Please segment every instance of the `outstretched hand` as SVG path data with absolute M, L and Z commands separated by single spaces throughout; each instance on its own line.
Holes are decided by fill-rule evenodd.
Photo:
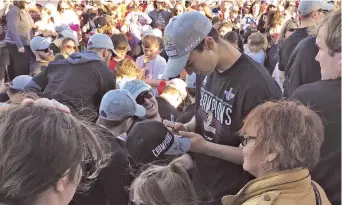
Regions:
M 36 100 L 31 99 L 27 98 L 26 100 L 25 98 L 21 104 L 24 105 L 36 105 L 45 107 L 50 109 L 54 109 L 64 113 L 68 113 L 69 114 L 71 113 L 69 108 L 65 105 L 64 105 L 53 99 L 54 100 L 50 100 L 46 98 L 40 98 Z
M 179 131 L 179 135 L 183 137 L 189 138 L 191 141 L 191 146 L 189 151 L 191 151 L 197 153 L 204 153 L 207 142 L 208 144 L 209 142 L 205 140 L 202 136 L 198 134 L 193 132 Z

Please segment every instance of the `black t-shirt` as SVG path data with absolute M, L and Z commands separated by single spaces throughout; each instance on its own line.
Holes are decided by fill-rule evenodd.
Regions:
M 177 109 L 174 107 L 167 101 L 161 97 L 156 97 L 156 98 L 158 105 L 158 111 L 162 119 L 172 120 L 171 117 L 173 114 L 173 120 L 177 119 L 179 116 L 180 115 Z
M 205 77 L 202 84 L 196 84 L 201 91 L 201 96 L 200 100 L 196 102 L 199 106 L 196 114 L 196 132 L 201 135 L 207 140 L 214 143 L 238 147 L 240 143 L 240 137 L 236 135 L 237 131 L 241 128 L 243 120 L 250 111 L 257 105 L 268 100 L 281 98 L 281 92 L 279 87 L 275 81 L 264 67 L 254 61 L 246 55 L 242 54 L 235 64 L 225 72 L 221 73 L 215 72 L 209 76 Z M 214 201 L 208 204 L 216 205 L 221 204 L 221 199 L 224 195 L 235 194 L 249 181 L 253 178 L 251 175 L 243 170 L 242 166 L 226 161 L 206 155 L 194 153 L 194 159 L 196 167 L 193 176 L 194 185 L 201 201 Z
M 280 46 L 279 53 L 279 62 L 278 69 L 281 71 L 286 71 L 289 60 L 292 53 L 300 41 L 309 36 L 308 31 L 307 33 L 307 28 L 302 28 L 298 29 L 290 36 L 286 39 L 281 47 Z
M 274 44 L 266 50 L 266 53 L 265 66 L 269 73 L 272 75 L 276 65 L 278 63 L 279 59 L 278 52 L 279 46 L 278 44 Z
M 319 163 L 311 173 L 313 180 L 320 184 L 325 191 L 329 199 L 332 204 L 341 204 L 341 78 L 334 80 L 324 80 L 302 86 L 295 90 L 290 98 L 298 100 L 308 106 L 320 116 L 324 124 L 324 134 L 325 138 L 321 148 L 321 158 Z
M 320 71 L 321 71 L 319 63 L 315 59 L 318 52 L 318 49 L 315 43 L 316 39 L 315 37 L 307 37 L 298 44 L 292 54 L 287 65 L 287 69 L 285 71 L 284 94 L 285 97 L 291 96 L 294 90 L 302 85 L 311 83 L 321 80 L 321 75 Z
M 109 205 L 119 205 L 128 204 L 129 197 L 126 188 L 132 182 L 133 178 L 130 174 L 129 160 L 127 154 L 124 150 L 119 144 L 117 139 L 107 130 L 104 128 L 98 127 L 99 132 L 104 136 L 107 141 L 110 145 L 111 156 L 111 160 L 107 166 L 103 169 L 100 172 L 97 179 L 86 194 L 75 195 L 74 200 L 69 204 L 74 205 Z

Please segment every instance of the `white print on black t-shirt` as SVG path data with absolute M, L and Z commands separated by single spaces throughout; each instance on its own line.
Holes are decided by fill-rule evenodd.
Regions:
M 202 86 L 205 86 L 207 81 L 207 76 L 206 76 L 203 81 L 202 84 Z
M 232 112 L 232 105 L 215 96 L 210 92 L 202 88 L 201 91 L 201 95 L 200 106 L 206 114 L 210 111 L 213 113 L 213 118 L 217 120 L 218 120 L 221 125 L 231 125 L 232 120 L 230 115 Z
M 225 97 L 226 95 L 226 100 L 229 101 L 235 97 L 236 96 L 232 93 L 233 89 L 234 88 L 230 88 L 230 90 L 228 91 L 224 91 Z
M 210 126 L 213 122 L 213 112 L 211 111 L 210 110 L 207 117 L 207 121 L 204 121 L 204 130 L 208 132 L 210 132 L 214 134 L 216 133 L 216 128 Z M 212 140 L 212 138 L 209 139 Z

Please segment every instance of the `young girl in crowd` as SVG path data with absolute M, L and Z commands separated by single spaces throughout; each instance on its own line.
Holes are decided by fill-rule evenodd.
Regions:
M 261 64 L 264 65 L 265 57 L 264 47 L 265 45 L 265 38 L 261 33 L 257 32 L 252 34 L 248 37 L 248 45 L 246 50 L 245 51 L 246 54 L 252 58 L 252 59 Z
M 135 204 L 164 205 L 197 205 L 196 194 L 191 181 L 186 171 L 181 164 L 176 161 L 166 166 L 161 166 L 153 165 L 143 172 L 135 179 L 130 188 L 130 197 L 131 201 Z
M 153 35 L 146 35 L 144 38 L 143 36 L 142 45 L 144 55 L 137 58 L 136 62 L 138 67 L 139 68 L 143 70 L 144 74 L 143 78 L 145 82 L 146 83 L 150 85 L 153 89 L 154 93 L 157 95 L 158 93 L 156 88 L 158 87 L 160 83 L 163 79 L 163 75 L 166 68 L 166 60 L 162 57 L 160 55 L 160 43 L 159 38 Z

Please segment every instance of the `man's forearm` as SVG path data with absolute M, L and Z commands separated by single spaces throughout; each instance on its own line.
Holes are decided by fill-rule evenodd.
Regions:
M 217 158 L 227 161 L 237 164 L 242 165 L 243 163 L 243 158 L 242 149 L 238 147 L 229 146 L 225 145 L 215 144 L 216 143 L 206 142 L 203 148 L 203 154 Z

